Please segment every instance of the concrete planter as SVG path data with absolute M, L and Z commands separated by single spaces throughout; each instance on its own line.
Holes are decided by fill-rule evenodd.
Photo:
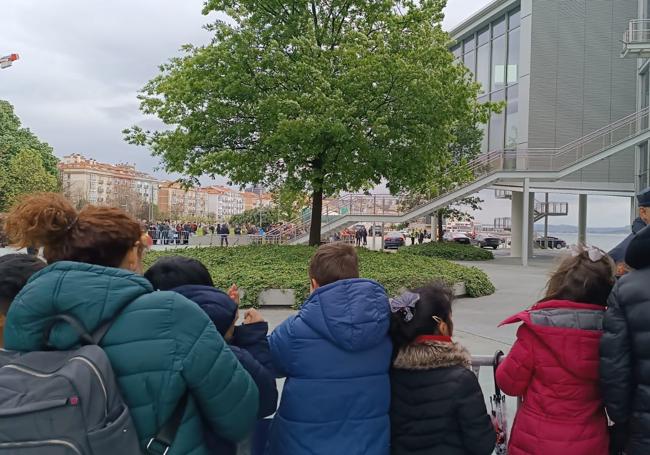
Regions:
M 292 289 L 269 289 L 260 293 L 258 300 L 259 307 L 292 307 L 296 304 L 295 291 Z M 454 292 L 457 297 L 465 296 L 467 294 L 465 283 L 459 283 L 454 286 Z M 240 290 L 240 295 L 243 297 L 245 290 Z

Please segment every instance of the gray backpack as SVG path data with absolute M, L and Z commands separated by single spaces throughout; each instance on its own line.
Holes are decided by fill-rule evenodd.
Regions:
M 77 320 L 67 315 L 59 315 L 54 321 L 64 320 L 78 331 L 85 346 L 72 351 L 40 351 L 25 353 L 18 353 L 0 350 L 0 455 L 93 455 L 142 454 L 137 434 L 128 409 L 121 396 L 108 357 L 98 344 L 113 323 L 110 321 L 101 326 L 94 335 L 89 335 Z M 149 441 L 147 453 L 165 453 L 170 447 L 183 414 L 186 400 L 183 399 L 168 422 L 157 436 Z

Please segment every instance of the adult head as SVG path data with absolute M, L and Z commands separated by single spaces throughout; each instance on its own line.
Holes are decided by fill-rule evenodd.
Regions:
M 170 256 L 161 258 L 157 261 L 145 272 L 145 276 L 157 290 L 171 290 L 178 287 L 188 285 L 197 285 L 214 287 L 213 281 L 207 268 L 198 260 L 182 256 Z
M 449 286 L 441 282 L 435 282 L 428 285 L 408 291 L 391 300 L 391 334 L 395 347 L 395 351 L 415 341 L 417 337 L 427 335 L 452 336 L 453 332 L 452 311 L 452 305 L 454 298 L 454 292 Z
M 5 320 L 7 314 L 11 303 L 33 274 L 34 274 L 47 266 L 42 260 L 32 255 L 20 254 L 9 254 L 0 257 L 0 348 L 3 344 L 3 331 Z
M 639 216 L 646 224 L 650 224 L 650 188 L 647 188 L 636 195 L 639 208 Z
M 608 297 L 615 283 L 615 265 L 612 259 L 604 252 L 594 247 L 585 247 L 579 246 L 573 248 L 570 256 L 563 260 L 559 266 L 552 274 L 548 282 L 545 296 L 541 301 L 562 300 L 606 306 Z
M 10 240 L 19 247 L 43 247 L 43 256 L 49 264 L 61 261 L 74 261 L 141 272 L 142 268 L 142 256 L 146 245 L 140 223 L 120 209 L 88 205 L 79 212 L 62 195 L 53 193 L 43 193 L 27 196 L 12 208 L 6 219 L 6 231 Z
M 318 249 L 311 259 L 309 267 L 309 274 L 312 291 L 320 287 L 345 279 L 359 278 L 359 268 L 358 257 L 355 248 L 351 245 L 340 243 L 331 243 L 322 246 Z

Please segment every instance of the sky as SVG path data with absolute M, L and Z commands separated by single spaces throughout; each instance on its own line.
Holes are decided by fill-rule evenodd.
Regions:
M 0 71 L 0 98 L 11 102 L 23 123 L 54 148 L 57 156 L 79 153 L 99 161 L 114 163 L 125 162 L 134 163 L 139 169 L 163 177 L 157 158 L 151 157 L 145 148 L 132 146 L 123 141 L 121 130 L 135 124 L 148 128 L 158 128 L 162 126 L 156 119 L 145 117 L 139 112 L 137 94 L 146 82 L 158 73 L 158 65 L 177 55 L 182 44 L 203 44 L 209 41 L 211 35 L 201 27 L 215 18 L 201 15 L 203 0 L 113 0 L 109 2 L 96 0 L 2 0 L 2 25 L 0 29 L 0 55 L 18 52 L 21 58 L 12 68 Z M 593 197 L 590 203 L 589 226 L 619 226 L 629 219 L 629 203 L 626 199 Z M 449 0 L 443 25 L 447 30 L 487 4 L 491 0 Z M 493 218 L 510 216 L 509 202 L 495 200 L 490 192 L 483 192 L 484 209 L 476 215 L 481 222 L 491 222 Z M 572 207 L 570 217 L 563 218 L 561 224 L 576 224 L 577 207 Z M 552 200 L 569 200 L 575 197 L 553 196 Z M 217 183 L 222 184 L 226 179 L 219 179 Z

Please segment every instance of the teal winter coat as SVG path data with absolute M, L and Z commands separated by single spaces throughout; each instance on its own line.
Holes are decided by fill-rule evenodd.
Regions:
M 6 349 L 20 351 L 42 350 L 44 346 L 44 331 L 53 315 L 64 313 L 76 316 L 90 332 L 121 311 L 101 344 L 110 360 L 123 396 L 129 408 L 143 447 L 168 419 L 182 396 L 189 390 L 190 398 L 182 422 L 169 455 L 207 455 L 203 439 L 204 425 L 223 438 L 235 441 L 242 439 L 250 432 L 257 418 L 258 404 L 258 390 L 249 375 L 241 366 L 208 317 L 196 304 L 173 292 L 156 292 L 145 278 L 124 270 L 72 262 L 57 262 L 34 275 L 12 304 L 8 313 L 4 335 Z M 75 332 L 66 323 L 57 323 L 50 334 L 49 343 L 60 350 L 73 348 L 79 341 Z

